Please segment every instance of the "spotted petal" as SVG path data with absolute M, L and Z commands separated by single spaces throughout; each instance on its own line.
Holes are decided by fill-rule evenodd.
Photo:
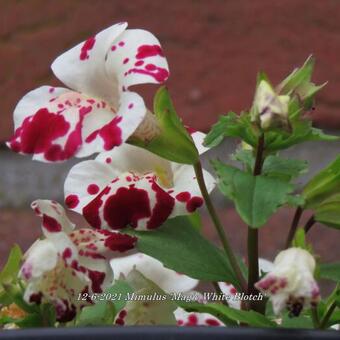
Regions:
M 186 312 L 185 310 L 181 308 L 177 308 L 174 313 L 177 321 L 177 325 L 180 326 L 224 326 L 224 324 L 218 319 L 212 315 L 207 313 L 202 313 Z
M 63 161 L 74 156 L 84 157 L 93 153 L 111 149 L 122 144 L 136 129 L 144 117 L 146 110 L 143 100 L 139 95 L 129 92 L 124 93 L 120 99 L 120 105 L 117 112 L 107 102 L 93 98 L 62 88 L 43 86 L 24 95 L 14 111 L 15 133 L 7 145 L 13 150 L 25 154 L 33 154 L 33 159 L 48 162 Z
M 105 61 L 107 54 L 115 40 L 123 33 L 127 26 L 127 23 L 119 23 L 108 28 L 91 37 L 85 41 L 81 43 L 59 56 L 52 64 L 52 70 L 59 79 L 68 86 L 76 91 L 85 93 L 91 96 L 101 98 L 109 103 L 112 107 L 117 107 L 119 98 L 118 87 L 118 83 L 116 75 L 108 75 L 105 69 Z
M 115 179 L 105 188 L 87 205 L 83 209 L 83 214 L 87 221 L 95 228 L 102 228 L 121 229 L 129 225 L 140 230 L 153 229 L 158 227 L 165 222 L 172 212 L 174 204 L 174 199 L 164 190 L 158 185 L 154 175 L 148 174 L 140 176 L 133 173 L 124 173 Z
M 168 65 L 163 53 L 162 49 L 158 40 L 154 35 L 147 31 L 138 29 L 127 30 L 121 34 L 117 40 L 113 43 L 107 56 L 106 67 L 107 73 L 112 76 L 116 75 L 124 91 L 128 86 L 145 83 L 162 83 L 166 81 L 169 75 Z

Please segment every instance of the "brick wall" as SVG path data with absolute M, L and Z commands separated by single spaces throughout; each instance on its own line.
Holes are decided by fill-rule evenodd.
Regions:
M 239 111 L 249 106 L 253 95 L 256 72 L 261 69 L 266 70 L 274 81 L 278 81 L 295 66 L 300 65 L 311 52 L 317 57 L 317 70 L 315 79 L 320 82 L 329 81 L 329 84 L 319 97 L 316 110 L 313 114 L 316 123 L 332 127 L 339 127 L 340 86 L 340 1 L 334 0 L 190 0 L 47 0 L 0 0 L 0 105 L 1 110 L 0 141 L 9 137 L 12 131 L 12 111 L 19 98 L 31 89 L 44 84 L 59 84 L 48 67 L 58 54 L 92 34 L 116 22 L 124 20 L 128 21 L 131 27 L 145 28 L 156 34 L 162 43 L 170 64 L 171 77 L 168 83 L 178 110 L 186 122 L 200 129 L 207 130 L 219 114 L 231 110 Z M 145 92 L 148 97 L 153 90 L 149 89 Z

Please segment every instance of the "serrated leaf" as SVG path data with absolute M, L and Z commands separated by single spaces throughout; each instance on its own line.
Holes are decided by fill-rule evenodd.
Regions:
M 210 131 L 206 137 L 204 144 L 208 147 L 215 147 L 223 141 L 225 137 L 236 137 L 240 138 L 244 141 L 250 145 L 255 146 L 257 142 L 258 137 L 250 120 L 250 116 L 246 113 L 242 113 L 239 117 L 235 112 L 230 112 L 226 115 L 220 117 L 218 122 L 214 125 L 212 127 Z
M 231 308 L 221 304 L 213 303 L 202 304 L 194 302 L 182 302 L 178 302 L 179 306 L 190 312 L 196 312 L 209 313 L 215 316 L 227 324 L 230 324 L 230 320 L 240 323 L 245 323 L 251 326 L 257 327 L 261 327 L 270 328 L 276 327 L 275 323 L 267 318 L 263 315 L 254 311 L 236 310 L 238 309 Z
M 283 180 L 289 181 L 294 178 L 299 176 L 307 171 L 308 165 L 307 161 L 303 161 L 294 159 L 288 159 L 282 158 L 276 155 L 269 155 L 265 160 L 263 165 L 262 174 L 271 177 L 279 178 Z
M 253 167 L 254 169 L 255 159 L 252 150 L 239 149 L 232 155 L 231 159 L 239 162 L 242 163 L 242 164 L 248 172 L 252 172 Z
M 164 158 L 174 162 L 186 164 L 195 164 L 199 158 L 198 152 L 192 139 L 185 128 L 181 120 L 177 114 L 167 89 L 164 86 L 159 88 L 154 98 L 154 111 L 159 127 L 161 131 L 160 135 L 149 141 L 145 142 L 133 137 L 129 138 L 129 143 L 143 148 Z
M 168 220 L 160 229 L 151 232 L 145 231 L 128 230 L 127 233 L 137 236 L 138 240 L 137 245 L 138 250 L 161 261 L 166 267 L 200 280 L 209 281 L 225 281 L 233 283 L 236 287 L 240 287 L 225 255 L 215 246 L 198 233 L 185 215 Z
M 219 178 L 219 187 L 222 193 L 235 202 L 236 209 L 243 221 L 253 228 L 258 228 L 264 225 L 272 214 L 281 206 L 287 202 L 288 196 L 293 190 L 293 186 L 287 182 L 282 180 L 265 176 L 252 176 L 252 174 L 245 172 L 231 166 L 222 163 L 218 161 L 211 162 Z
M 265 133 L 265 142 L 266 150 L 271 152 L 275 152 L 281 150 L 286 149 L 294 145 L 310 141 L 334 141 L 339 140 L 339 137 L 325 134 L 322 130 L 318 129 L 312 127 L 312 122 L 306 119 L 300 118 L 298 114 L 294 119 L 290 119 L 291 131 L 287 132 L 283 130 L 278 130 L 272 131 Z

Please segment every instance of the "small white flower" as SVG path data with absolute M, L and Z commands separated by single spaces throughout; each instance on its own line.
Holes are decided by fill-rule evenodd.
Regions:
M 278 254 L 274 261 L 274 265 L 273 269 L 255 284 L 256 288 L 265 294 L 270 296 L 275 314 L 279 313 L 286 307 L 290 311 L 291 315 L 298 316 L 304 307 L 315 304 L 320 300 L 320 293 L 318 285 L 313 276 L 316 264 L 312 255 L 307 251 L 303 249 L 294 247 L 283 251 Z

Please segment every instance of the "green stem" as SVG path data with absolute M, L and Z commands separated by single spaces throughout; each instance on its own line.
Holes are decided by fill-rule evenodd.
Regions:
M 307 234 L 307 233 L 316 222 L 314 218 L 314 215 L 312 215 L 305 225 L 304 228 L 305 233 Z
M 317 307 L 316 306 L 312 306 L 311 310 L 311 314 L 314 328 L 316 328 L 316 329 L 320 327 L 320 322 L 317 310 Z
M 258 295 L 259 291 L 255 288 L 255 284 L 259 279 L 259 265 L 258 260 L 259 256 L 258 249 L 258 230 L 248 226 L 247 246 L 248 252 L 248 285 L 247 294 Z M 264 133 L 259 138 L 257 147 L 255 164 L 254 166 L 253 175 L 257 176 L 261 174 L 264 157 Z M 265 303 L 257 303 L 257 301 L 250 301 L 249 308 L 257 311 L 264 314 L 265 308 Z
M 208 211 L 214 225 L 231 266 L 239 282 L 239 284 L 243 291 L 246 291 L 247 284 L 246 283 L 236 258 L 232 250 L 221 223 L 214 207 L 211 200 L 205 184 L 201 163 L 199 162 L 194 165 L 195 174 L 203 197 Z
M 285 245 L 285 249 L 289 248 L 294 238 L 299 222 L 303 212 L 303 208 L 302 207 L 298 207 L 296 210 L 289 232 Z
M 327 324 L 335 309 L 337 305 L 335 301 L 330 305 L 326 313 L 322 319 L 320 323 L 320 329 L 325 329 L 327 326 Z

